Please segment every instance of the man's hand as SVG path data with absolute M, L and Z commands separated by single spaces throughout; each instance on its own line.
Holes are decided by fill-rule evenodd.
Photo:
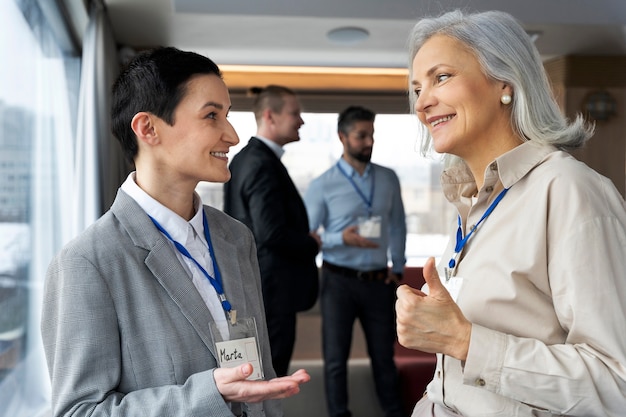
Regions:
M 423 273 L 428 289 L 428 294 L 405 285 L 398 286 L 396 306 L 398 341 L 405 347 L 431 353 L 442 353 L 465 361 L 468 352 L 472 325 L 464 316 L 439 278 L 434 263 L 434 258 L 429 258 L 423 268 Z
M 377 248 L 379 245 L 376 243 L 363 237 L 358 234 L 358 225 L 350 226 L 343 230 L 342 235 L 343 241 L 345 245 L 367 248 Z
M 271 399 L 280 399 L 289 397 L 296 394 L 300 391 L 299 385 L 308 382 L 310 378 L 309 374 L 303 369 L 296 371 L 292 375 L 273 379 L 267 381 L 261 380 L 250 381 L 245 379 L 253 372 L 253 366 L 249 363 L 233 368 L 216 368 L 214 372 L 214 377 L 218 390 L 226 401 L 233 402 L 247 402 L 251 403 L 260 402 Z
M 399 285 L 402 277 L 395 273 L 390 270 L 386 279 L 385 280 L 385 284 L 389 284 L 394 283 L 395 285 Z

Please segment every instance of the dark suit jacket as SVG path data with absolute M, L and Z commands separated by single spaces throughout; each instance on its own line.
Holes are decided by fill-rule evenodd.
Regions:
M 315 258 L 318 251 L 317 243 L 310 235 L 307 213 L 301 197 L 284 166 L 274 152 L 261 141 L 253 137 L 249 142 L 233 159 L 230 165 L 232 175 L 231 179 L 224 187 L 224 211 L 245 224 L 251 229 L 256 241 L 265 308 L 268 313 L 285 313 L 301 311 L 311 308 L 317 299 L 318 289 L 318 274 Z

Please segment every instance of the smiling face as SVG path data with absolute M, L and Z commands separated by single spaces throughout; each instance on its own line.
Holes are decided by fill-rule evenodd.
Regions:
M 190 183 L 193 187 L 200 181 L 224 183 L 230 179 L 227 154 L 230 147 L 236 145 L 240 140 L 227 118 L 231 104 L 228 90 L 222 79 L 214 74 L 202 74 L 192 77 L 187 83 L 184 96 L 174 111 L 173 126 L 156 117 L 154 126 L 160 145 L 156 150 L 156 163 L 164 178 Z
M 491 154 L 489 150 L 496 146 L 499 137 L 510 135 L 509 110 L 503 107 L 500 98 L 503 94 L 512 94 L 511 89 L 503 83 L 489 79 L 484 73 L 476 57 L 459 40 L 443 35 L 435 35 L 425 42 L 416 55 L 413 61 L 411 82 L 417 97 L 414 109 L 419 119 L 429 130 L 433 139 L 434 148 L 437 152 L 457 155 L 467 161 L 477 157 L 481 154 Z
M 288 143 L 297 141 L 300 139 L 299 132 L 299 128 L 305 123 L 301 117 L 301 109 L 297 97 L 289 94 L 285 94 L 281 97 L 285 100 L 280 113 L 272 112 L 272 119 L 275 141 L 282 146 Z

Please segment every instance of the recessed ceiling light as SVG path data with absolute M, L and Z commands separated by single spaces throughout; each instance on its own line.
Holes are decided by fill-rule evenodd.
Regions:
M 346 45 L 353 45 L 359 43 L 363 41 L 369 37 L 369 32 L 363 28 L 357 27 L 341 27 L 332 30 L 327 33 L 327 36 L 330 41 L 337 44 Z

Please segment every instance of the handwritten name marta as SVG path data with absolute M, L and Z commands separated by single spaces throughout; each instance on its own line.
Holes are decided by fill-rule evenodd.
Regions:
M 231 353 L 227 353 L 225 349 L 221 349 L 219 353 L 220 355 L 220 362 L 227 362 L 237 360 L 242 360 L 243 356 L 241 352 L 240 352 L 235 348 Z

